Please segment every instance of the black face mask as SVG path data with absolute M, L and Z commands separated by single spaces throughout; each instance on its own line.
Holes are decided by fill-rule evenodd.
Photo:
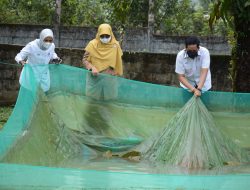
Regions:
M 191 58 L 193 59 L 198 56 L 198 53 L 195 51 L 187 51 L 187 55 Z

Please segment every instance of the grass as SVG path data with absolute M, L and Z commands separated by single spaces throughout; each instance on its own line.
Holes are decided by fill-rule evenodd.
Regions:
M 9 106 L 10 107 L 0 107 L 0 129 L 2 129 L 4 125 L 7 121 L 9 117 L 13 110 L 13 107 Z

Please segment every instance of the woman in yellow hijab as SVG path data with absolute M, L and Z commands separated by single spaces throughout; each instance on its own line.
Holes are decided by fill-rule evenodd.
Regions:
M 117 80 L 119 80 L 115 77 L 111 77 L 110 75 L 120 76 L 123 74 L 122 57 L 123 54 L 118 41 L 116 39 L 109 24 L 101 24 L 98 29 L 95 39 L 91 40 L 85 49 L 85 53 L 82 60 L 85 68 L 92 72 L 88 74 L 86 80 L 86 95 L 98 100 L 108 100 L 115 99 L 118 93 Z M 107 74 L 109 75 L 101 75 L 98 73 Z
M 123 54 L 118 41 L 116 39 L 109 24 L 101 24 L 98 29 L 98 31 L 95 39 L 91 40 L 85 49 L 85 53 L 83 59 L 83 63 L 88 70 L 91 70 L 93 75 L 97 75 L 100 72 L 108 74 L 116 75 L 121 76 L 123 73 L 122 58 L 121 58 Z

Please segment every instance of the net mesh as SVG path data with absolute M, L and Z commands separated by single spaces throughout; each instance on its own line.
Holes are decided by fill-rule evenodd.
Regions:
M 154 161 L 159 161 L 191 168 L 210 168 L 222 165 L 231 162 L 249 162 L 249 153 L 238 146 L 230 139 L 221 132 L 216 125 L 214 119 L 200 99 L 193 96 L 187 103 L 168 123 L 164 130 L 152 141 L 152 144 L 146 152 L 145 151 L 144 157 Z
M 110 163 L 103 163 L 113 165 L 120 156 L 135 150 L 139 150 L 143 153 L 142 160 L 147 161 L 165 161 L 171 164 L 182 164 L 186 166 L 211 168 L 211 166 L 223 165 L 223 162 L 247 162 L 246 150 L 250 148 L 250 93 L 208 92 L 202 95 L 201 100 L 193 98 L 190 93 L 180 88 L 156 85 L 101 74 L 95 78 L 86 70 L 65 65 L 49 65 L 50 81 L 50 90 L 44 94 L 35 78 L 32 69 L 29 65 L 25 65 L 24 70 L 29 79 L 25 86 L 20 88 L 18 99 L 12 115 L 0 133 L 0 159 L 2 168 L 15 167 L 20 168 L 20 164 L 24 164 L 36 166 L 65 167 L 87 168 L 91 166 L 92 161 L 85 162 L 84 159 L 93 159 L 96 165 L 98 160 L 103 159 L 103 155 L 109 158 L 113 157 L 115 161 Z M 250 173 L 249 167 L 245 169 L 244 173 Z M 6 183 L 0 178 L 0 186 Z M 123 165 L 129 164 L 127 162 L 119 161 Z M 82 160 L 76 164 L 75 160 Z M 11 178 L 12 174 L 5 176 Z M 7 164 L 19 164 L 13 166 Z M 18 178 L 14 179 L 13 185 Z

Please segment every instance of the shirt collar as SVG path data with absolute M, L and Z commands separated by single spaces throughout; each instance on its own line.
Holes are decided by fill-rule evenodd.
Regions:
M 184 58 L 188 58 L 187 52 L 188 51 L 184 50 L 185 54 L 184 52 Z M 198 51 L 198 56 L 202 55 L 201 54 L 200 47 Z

